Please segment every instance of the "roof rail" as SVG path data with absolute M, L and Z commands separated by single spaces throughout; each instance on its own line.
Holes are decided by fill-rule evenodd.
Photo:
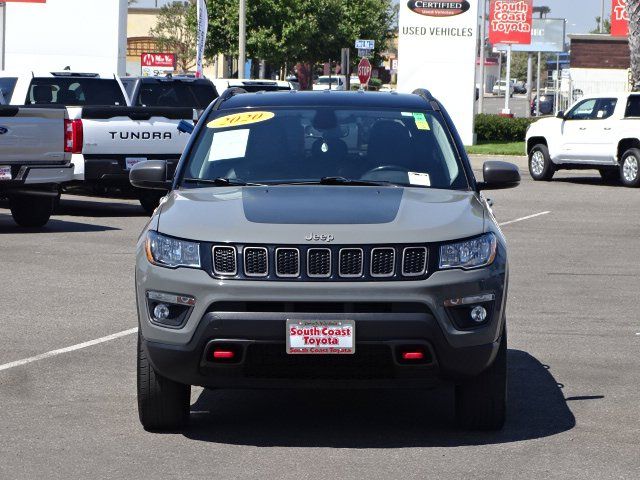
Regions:
M 413 91 L 412 93 L 421 97 L 428 103 L 429 103 L 434 110 L 439 111 L 441 110 L 439 102 L 433 96 L 429 90 L 420 88 Z

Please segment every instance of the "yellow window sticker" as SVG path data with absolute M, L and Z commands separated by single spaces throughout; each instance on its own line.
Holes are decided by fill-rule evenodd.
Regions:
M 208 123 L 207 127 L 212 129 L 225 128 L 247 125 L 266 121 L 272 119 L 276 115 L 272 112 L 260 111 L 254 111 L 250 112 L 246 112 L 227 115 L 216 119 Z
M 430 127 L 428 122 L 424 114 L 422 113 L 413 113 L 413 116 L 416 123 L 416 127 L 420 130 L 430 131 Z

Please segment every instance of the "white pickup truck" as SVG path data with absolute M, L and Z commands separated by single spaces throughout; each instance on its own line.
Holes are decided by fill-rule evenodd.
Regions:
M 69 182 L 73 177 L 73 166 L 70 161 L 71 153 L 66 147 L 66 128 L 69 122 L 64 108 L 49 107 L 47 108 L 0 105 L 0 197 L 8 198 L 12 215 L 16 223 L 25 227 L 41 227 L 47 223 L 51 215 L 62 184 Z M 0 83 L 0 91 L 4 90 Z
M 100 192 L 111 187 L 131 189 L 127 172 L 136 163 L 146 160 L 165 160 L 168 165 L 168 171 L 171 176 L 190 135 L 177 131 L 180 120 L 194 121 L 195 111 L 190 108 L 160 107 L 132 107 L 121 81 L 114 75 L 105 75 L 64 71 L 43 74 L 33 73 L 18 75 L 0 74 L 0 82 L 14 86 L 6 89 L 5 100 L 9 105 L 48 106 L 65 106 L 69 121 L 67 127 L 67 147 L 72 155 L 71 161 L 74 165 L 73 181 Z M 136 191 L 144 208 L 152 212 L 163 192 L 151 194 L 143 191 Z
M 619 179 L 626 187 L 640 187 L 639 165 L 640 161 L 640 94 L 625 93 L 623 94 L 589 96 L 578 101 L 566 113 L 561 112 L 554 118 L 541 119 L 531 125 L 527 133 L 526 142 L 530 174 L 534 180 L 551 180 L 556 170 L 563 169 L 598 169 L 605 180 Z

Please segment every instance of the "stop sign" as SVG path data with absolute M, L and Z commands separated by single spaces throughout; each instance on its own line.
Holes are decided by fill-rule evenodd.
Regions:
M 358 75 L 361 85 L 367 85 L 371 77 L 372 70 L 372 66 L 367 58 L 362 58 L 358 66 Z

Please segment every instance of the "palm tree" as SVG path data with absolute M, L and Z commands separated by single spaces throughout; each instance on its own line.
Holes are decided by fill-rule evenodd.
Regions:
M 629 16 L 629 41 L 631 65 L 631 78 L 633 91 L 640 91 L 640 0 L 627 0 L 627 8 Z

